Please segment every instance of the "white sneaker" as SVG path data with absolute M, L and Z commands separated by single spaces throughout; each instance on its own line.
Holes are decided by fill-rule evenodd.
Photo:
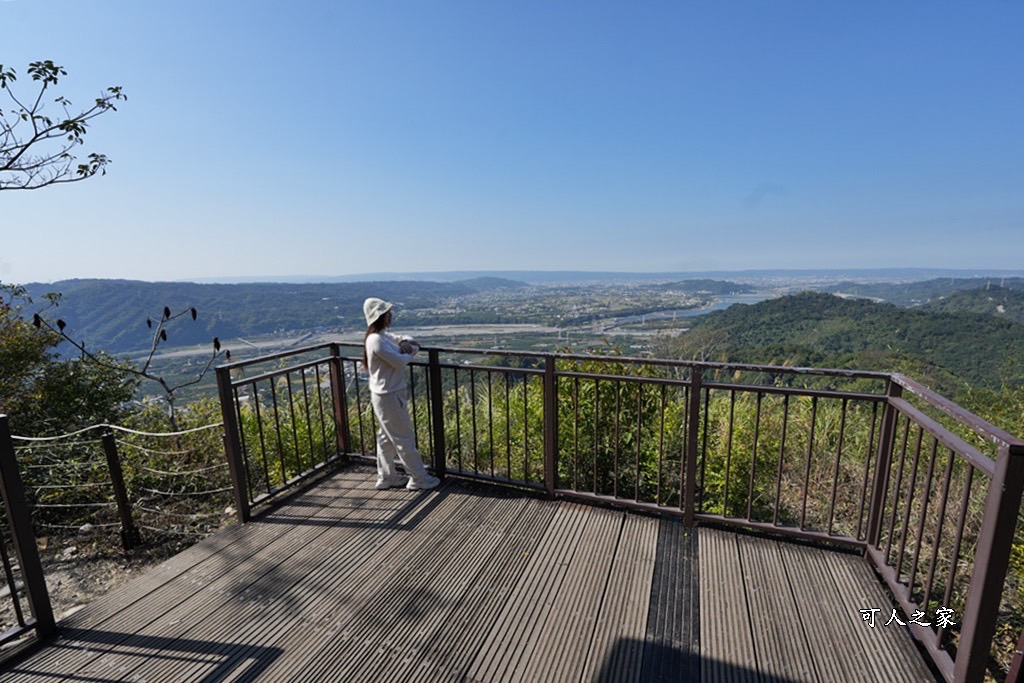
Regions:
M 405 485 L 407 481 L 405 477 L 398 475 L 394 475 L 388 478 L 378 477 L 375 486 L 376 490 L 384 490 L 395 487 L 399 487 Z
M 428 475 L 426 479 L 419 481 L 411 477 L 406 485 L 407 490 L 427 490 L 435 488 L 440 484 L 440 480 L 436 477 Z

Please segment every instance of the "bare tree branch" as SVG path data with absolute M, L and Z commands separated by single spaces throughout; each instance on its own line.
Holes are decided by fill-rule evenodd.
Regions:
M 6 110 L 0 109 L 0 190 L 30 190 L 53 185 L 80 181 L 98 174 L 103 175 L 111 159 L 100 153 L 89 153 L 86 163 L 77 163 L 73 149 L 83 144 L 91 122 L 97 117 L 110 111 L 116 111 L 116 102 L 128 99 L 120 86 L 109 87 L 87 108 L 76 114 L 72 113 L 71 102 L 61 95 L 52 100 L 61 110 L 62 116 L 55 120 L 44 113 L 44 100 L 51 86 L 56 86 L 60 78 L 68 74 L 64 68 L 47 60 L 31 63 L 28 69 L 33 81 L 38 82 L 38 91 L 30 106 L 14 92 L 11 86 L 17 79 L 15 70 L 0 65 L 0 90 L 4 90 L 16 109 Z M 20 136 L 22 123 L 31 126 L 31 133 L 24 137 Z
M 40 329 L 44 328 L 67 342 L 80 353 L 82 360 L 90 362 L 104 368 L 122 372 L 154 382 L 160 386 L 168 405 L 168 415 L 173 428 L 177 428 L 175 413 L 176 392 L 181 389 L 199 383 L 209 371 L 218 359 L 225 356 L 230 359 L 230 352 L 222 349 L 218 338 L 213 339 L 213 350 L 205 366 L 194 379 L 172 386 L 162 376 L 149 371 L 159 345 L 167 341 L 166 324 L 190 314 L 194 322 L 197 317 L 196 309 L 191 307 L 174 314 L 166 306 L 154 329 L 153 339 L 145 362 L 141 368 L 125 364 L 112 363 L 105 354 L 97 354 L 87 349 L 84 340 L 77 340 L 69 334 L 65 321 L 59 318 L 54 322 L 41 314 L 58 306 L 59 295 L 47 296 L 50 305 L 33 315 L 33 325 Z M 153 327 L 153 317 L 147 319 L 148 326 Z

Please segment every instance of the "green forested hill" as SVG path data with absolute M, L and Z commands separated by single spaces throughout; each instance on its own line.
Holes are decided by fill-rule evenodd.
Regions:
M 938 278 L 924 281 L 899 283 L 889 282 L 864 283 L 848 282 L 841 282 L 823 289 L 822 291 L 879 299 L 901 306 L 910 306 L 923 305 L 952 295 L 957 292 L 969 290 L 994 289 L 999 288 L 1024 292 L 1024 278 Z
M 1020 381 L 1024 375 L 1024 324 L 982 313 L 954 312 L 900 308 L 893 305 L 811 292 L 768 300 L 751 306 L 739 305 L 699 318 L 691 330 L 672 342 L 666 352 L 679 357 L 806 366 L 854 367 L 866 370 L 903 370 L 929 381 L 937 388 L 965 382 L 978 387 L 995 387 L 1006 381 Z
M 920 307 L 925 310 L 952 313 L 966 313 L 992 316 L 1024 323 L 1024 290 L 1012 289 L 994 286 L 986 288 L 959 290 L 947 296 L 935 299 Z
M 148 346 L 152 332 L 146 325 L 146 315 L 157 317 L 166 305 L 176 312 L 193 306 L 199 311 L 197 322 L 183 321 L 170 330 L 168 345 L 203 344 L 218 336 L 223 339 L 290 331 L 306 333 L 319 328 L 326 330 L 363 329 L 362 303 L 368 295 L 394 301 L 403 308 L 419 308 L 433 306 L 446 299 L 493 290 L 527 286 L 522 283 L 494 278 L 480 278 L 458 282 L 422 282 L 404 281 L 312 284 L 255 283 L 251 284 L 209 284 L 104 280 L 70 280 L 47 284 L 31 284 L 26 287 L 37 303 L 46 292 L 62 293 L 61 304 L 47 315 L 64 319 L 72 336 L 114 353 L 140 350 Z

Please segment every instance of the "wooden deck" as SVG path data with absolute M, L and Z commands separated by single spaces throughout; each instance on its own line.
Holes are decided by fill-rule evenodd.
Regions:
M 243 526 L 229 527 L 60 622 L 61 637 L 0 670 L 0 682 L 105 681 L 267 681 L 667 681 L 935 681 L 905 630 L 878 624 L 873 630 L 861 620 L 860 608 L 892 608 L 867 564 L 857 556 L 709 529 L 689 532 L 676 520 L 536 498 L 452 482 L 434 492 L 374 491 L 370 469 L 357 465 L 335 473 Z

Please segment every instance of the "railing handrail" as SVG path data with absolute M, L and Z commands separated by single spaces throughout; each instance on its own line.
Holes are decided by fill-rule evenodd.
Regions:
M 257 375 L 242 377 L 236 379 L 232 379 L 232 386 L 236 387 L 255 383 L 280 375 L 283 371 L 279 369 L 267 371 Z M 285 369 L 290 371 L 301 370 L 324 364 L 328 360 L 322 358 L 303 362 Z
M 961 458 L 990 478 L 994 475 L 996 462 L 994 459 L 982 453 L 958 436 L 902 398 L 889 398 L 890 404 L 901 413 L 913 419 L 915 423 L 924 429 L 941 443 L 952 450 Z
M 1005 431 L 938 394 L 933 390 L 906 376 L 898 373 L 893 373 L 892 380 L 929 404 L 956 420 L 987 440 L 998 446 L 1012 446 L 1019 447 L 1024 446 L 1024 439 L 1019 438 Z
M 244 359 L 218 365 L 217 368 L 225 368 L 233 370 L 255 364 L 258 364 L 303 353 L 307 353 L 324 349 L 328 349 L 335 343 L 321 343 L 319 344 L 296 348 L 259 356 L 255 358 Z
M 518 357 L 579 361 L 601 361 L 683 368 L 700 368 L 704 370 L 723 370 L 763 372 L 865 379 L 884 381 L 893 378 L 893 373 L 844 369 L 770 365 L 745 363 L 666 359 L 633 356 L 526 351 L 499 349 L 486 349 L 424 345 L 419 348 L 424 352 L 433 351 L 466 355 Z M 233 370 L 270 361 L 329 348 L 333 345 L 362 349 L 362 344 L 358 342 L 336 342 L 312 345 L 218 365 L 217 367 Z
M 891 377 L 890 373 L 871 371 L 849 370 L 842 369 L 768 365 L 758 364 L 669 359 L 616 355 L 587 354 L 556 352 L 538 352 L 497 349 L 472 349 L 456 347 L 435 346 L 422 346 L 421 350 L 435 350 L 441 352 L 468 355 L 488 355 L 529 357 L 541 359 L 550 357 L 557 360 L 580 361 L 600 361 L 668 367 L 697 368 L 704 370 L 729 370 L 740 371 L 782 373 L 798 375 L 815 375 L 836 377 L 887 380 Z
M 524 351 L 500 349 L 485 349 L 439 346 L 422 346 L 421 350 L 435 350 L 441 352 L 474 355 L 518 356 L 522 357 L 545 358 L 551 357 L 560 360 L 573 360 L 580 361 L 603 360 L 640 364 L 676 367 L 711 369 L 724 369 L 761 372 L 777 372 L 781 371 L 794 374 L 811 374 L 884 380 L 890 378 L 890 373 L 885 372 L 790 366 L 780 366 L 744 363 L 669 359 L 619 355 L 586 354 L 563 352 Z M 361 345 L 353 342 L 346 342 L 341 345 Z

